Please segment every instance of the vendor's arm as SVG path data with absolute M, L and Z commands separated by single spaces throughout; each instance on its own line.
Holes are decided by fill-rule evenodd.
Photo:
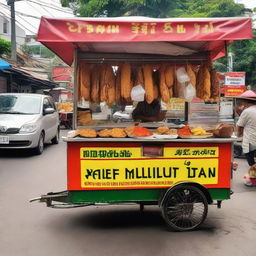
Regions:
M 244 127 L 245 127 L 248 121 L 248 117 L 247 112 L 246 110 L 243 110 L 238 120 L 236 125 L 237 135 L 239 137 L 243 136 Z
M 239 137 L 243 136 L 243 132 L 244 128 L 240 126 L 237 126 L 236 130 L 237 128 L 237 136 Z

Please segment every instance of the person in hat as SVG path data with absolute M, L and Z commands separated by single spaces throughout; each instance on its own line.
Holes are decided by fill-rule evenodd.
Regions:
M 255 164 L 255 159 L 254 159 L 256 148 L 256 97 L 246 98 L 241 97 L 241 101 L 243 108 L 239 117 L 237 124 L 237 135 L 239 136 L 243 136 L 242 147 L 246 157 L 249 166 L 251 166 Z

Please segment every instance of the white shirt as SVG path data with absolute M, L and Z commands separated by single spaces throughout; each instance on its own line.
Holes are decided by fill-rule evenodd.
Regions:
M 244 153 L 248 153 L 250 151 L 249 148 L 249 144 L 253 145 L 255 148 L 256 144 L 256 105 L 253 105 L 243 110 L 243 111 L 236 125 L 244 128 L 243 133 L 243 140 L 242 145 L 243 151 Z

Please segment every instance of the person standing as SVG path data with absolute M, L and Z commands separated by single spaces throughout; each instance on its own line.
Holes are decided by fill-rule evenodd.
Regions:
M 256 97 L 254 98 L 246 98 L 242 99 L 243 110 L 238 120 L 237 125 L 237 133 L 238 137 L 243 136 L 242 147 L 243 151 L 245 154 L 249 166 L 251 166 L 255 164 L 255 159 L 254 159 L 256 148 Z

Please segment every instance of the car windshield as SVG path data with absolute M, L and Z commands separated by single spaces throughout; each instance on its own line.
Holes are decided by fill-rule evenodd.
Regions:
M 0 95 L 0 114 L 39 114 L 40 112 L 41 102 L 41 98 L 37 96 L 25 95 Z

